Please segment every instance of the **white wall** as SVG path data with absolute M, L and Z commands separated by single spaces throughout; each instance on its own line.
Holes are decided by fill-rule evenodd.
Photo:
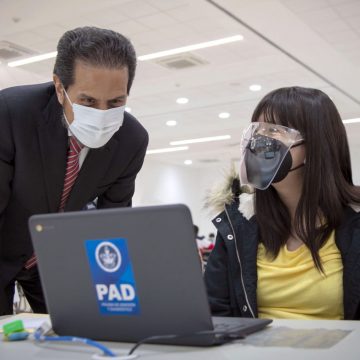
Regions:
M 190 208 L 193 219 L 193 223 L 199 226 L 199 235 L 203 235 L 207 236 L 210 232 L 214 232 L 215 228 L 211 222 L 211 220 L 215 215 L 207 210 L 203 209 L 205 195 L 207 190 L 211 188 L 215 182 L 222 181 L 225 171 L 223 166 L 218 169 L 200 169 L 189 166 L 179 166 L 161 163 L 148 156 L 145 161 L 144 165 L 137 178 L 136 183 L 136 189 L 133 201 L 133 206 L 154 205 L 181 203 L 186 205 Z

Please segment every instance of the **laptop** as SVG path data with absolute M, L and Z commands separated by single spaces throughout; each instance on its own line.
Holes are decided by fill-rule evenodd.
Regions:
M 59 335 L 79 336 L 104 341 L 135 342 L 151 337 L 148 342 L 179 345 L 204 346 L 220 344 L 246 335 L 264 328 L 272 320 L 262 319 L 211 317 L 190 211 L 184 204 L 96 210 L 38 215 L 31 216 L 29 226 L 47 306 L 54 331 Z

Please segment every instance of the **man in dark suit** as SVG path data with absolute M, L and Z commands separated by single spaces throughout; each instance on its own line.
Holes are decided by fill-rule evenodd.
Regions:
M 131 43 L 123 36 L 113 31 L 89 27 L 67 31 L 58 42 L 58 52 L 54 69 L 54 83 L 8 88 L 0 92 L 0 314 L 11 314 L 15 280 L 20 283 L 34 312 L 47 312 L 27 224 L 29 217 L 34 214 L 81 210 L 96 198 L 97 208 L 130 206 L 135 186 L 135 178 L 142 166 L 148 142 L 148 134 L 139 122 L 124 110 L 135 73 L 136 55 Z

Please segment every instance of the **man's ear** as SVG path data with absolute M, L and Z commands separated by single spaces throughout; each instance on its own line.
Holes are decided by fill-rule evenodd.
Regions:
M 53 74 L 53 80 L 55 87 L 55 89 L 59 103 L 63 106 L 64 102 L 64 89 L 62 84 L 59 78 L 56 74 Z

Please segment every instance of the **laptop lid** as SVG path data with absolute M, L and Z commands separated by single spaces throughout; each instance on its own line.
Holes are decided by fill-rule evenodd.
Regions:
M 87 337 L 97 340 L 136 342 L 150 336 L 172 334 L 189 334 L 213 329 L 193 228 L 190 210 L 184 205 L 157 206 L 98 210 L 40 215 L 31 216 L 29 225 L 47 305 L 54 330 L 57 334 Z M 182 343 L 194 345 L 205 345 L 216 341 L 213 337 L 198 336 L 193 338 L 163 341 L 167 343 Z

